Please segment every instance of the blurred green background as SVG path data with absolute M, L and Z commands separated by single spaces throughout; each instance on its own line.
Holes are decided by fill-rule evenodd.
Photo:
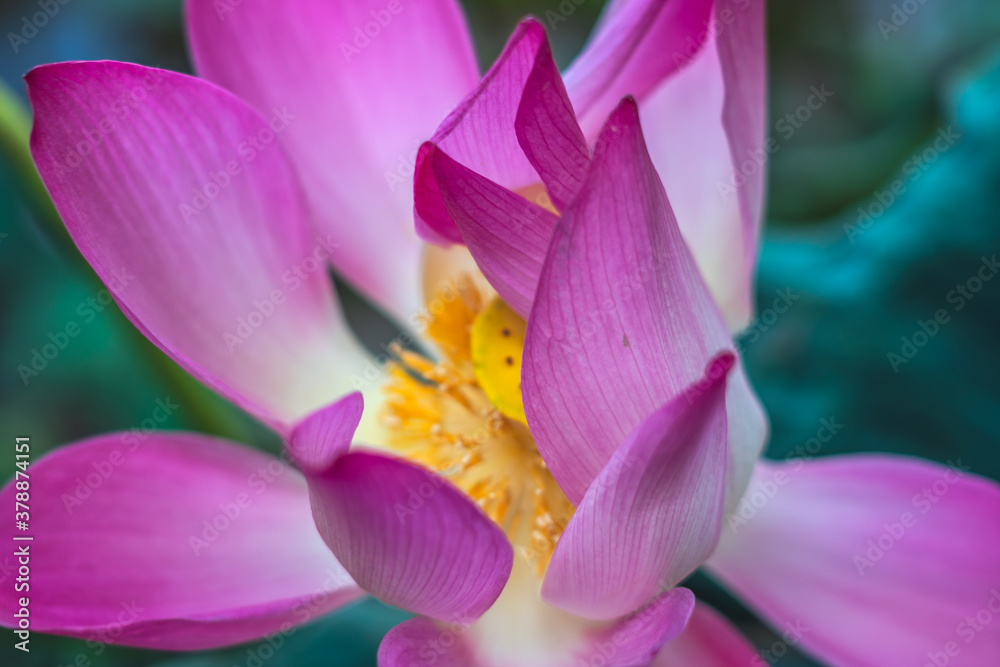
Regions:
M 759 272 L 759 316 L 740 341 L 752 377 L 774 426 L 768 454 L 779 458 L 803 445 L 830 416 L 845 426 L 819 455 L 870 450 L 901 452 L 943 461 L 960 459 L 979 474 L 1000 480 L 1000 280 L 987 282 L 959 306 L 948 295 L 1000 251 L 1000 4 L 992 0 L 829 0 L 823 3 L 769 0 L 770 132 L 781 145 L 770 164 L 768 221 Z M 101 432 L 143 427 L 159 399 L 169 397 L 181 406 L 163 426 L 219 434 L 275 451 L 279 443 L 263 428 L 192 381 L 135 332 L 113 305 L 88 314 L 102 287 L 50 223 L 52 214 L 30 179 L 20 134 L 5 131 L 0 137 L 0 316 L 0 422 L 2 434 L 31 434 L 35 457 L 51 447 Z M 22 74 L 37 63 L 79 59 L 117 59 L 189 72 L 179 0 L 69 0 L 39 33 L 14 50 L 9 37 L 37 7 L 34 1 L 6 0 L 0 13 L 5 40 L 0 79 L 23 102 Z M 267 664 L 273 666 L 372 665 L 380 636 L 406 615 L 368 600 L 297 631 Z M 103 666 L 224 667 L 247 663 L 247 647 L 184 656 L 88 645 L 84 642 L 35 635 L 29 657 L 0 642 L 2 664 L 60 665 Z M 511 29 L 524 14 L 559 13 L 559 0 L 465 0 L 483 66 L 496 56 Z M 567 64 L 584 41 L 601 8 L 602 0 L 586 0 L 550 33 L 560 63 Z M 26 386 L 16 369 L 70 321 L 78 322 L 82 332 Z M 763 647 L 774 638 L 735 602 L 697 575 L 691 585 L 724 611 Z M 889 359 L 941 308 L 951 316 L 912 358 L 894 368 Z M 804 102 L 813 86 L 826 86 L 833 98 L 792 131 L 781 121 Z M 342 289 L 354 318 L 376 345 L 395 334 Z M 784 315 L 767 310 L 779 291 L 798 297 Z M 814 664 L 792 653 L 777 663 L 791 667 Z M 12 474 L 13 457 L 0 457 L 4 480 Z M 955 138 L 942 151 L 931 147 L 941 134 Z M 895 15 L 904 5 L 917 11 Z

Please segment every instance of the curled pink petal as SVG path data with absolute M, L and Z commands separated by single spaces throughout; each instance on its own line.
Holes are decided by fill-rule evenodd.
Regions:
M 542 596 L 547 602 L 580 616 L 609 620 L 629 613 L 664 590 L 671 589 L 704 562 L 716 547 L 722 523 L 726 465 L 726 424 L 725 401 L 726 376 L 735 359 L 728 352 L 710 368 L 704 381 L 694 385 L 647 418 L 623 443 L 593 481 L 556 546 L 542 586 Z
M 539 449 L 555 477 L 572 502 L 579 503 L 590 484 L 628 435 L 647 417 L 700 378 L 709 360 L 732 345 L 725 322 L 704 284 L 679 231 L 664 190 L 646 152 L 635 102 L 628 98 L 620 104 L 601 133 L 585 186 L 558 223 L 545 261 L 528 326 L 521 374 L 526 415 Z M 730 425 L 726 499 L 738 501 L 764 440 L 766 428 L 762 411 L 738 366 L 728 381 L 726 406 Z
M 30 590 L 17 594 L 11 580 L 0 591 L 0 624 L 14 626 L 20 597 L 29 597 L 31 630 L 72 636 L 95 641 L 169 650 L 200 650 L 248 641 L 311 620 L 363 594 L 323 543 L 311 519 L 306 485 L 298 472 L 271 457 L 231 443 L 193 434 L 119 434 L 101 436 L 59 449 L 30 465 L 30 518 L 28 531 L 6 530 L 6 541 L 29 552 Z M 14 509 L 17 478 L 0 491 L 0 505 Z M 4 570 L 16 565 L 9 554 Z M 14 541 L 28 535 L 32 541 Z
M 313 472 L 321 472 L 329 468 L 338 457 L 347 452 L 362 417 L 364 402 L 361 392 L 355 392 L 324 408 L 310 415 L 295 426 L 288 439 L 288 447 L 297 464 Z
M 478 85 L 445 120 L 433 134 L 431 141 L 455 160 L 467 166 L 486 178 L 509 189 L 514 190 L 536 184 L 541 180 L 518 143 L 515 124 L 522 93 L 528 79 L 534 70 L 539 51 L 547 44 L 544 29 L 536 20 L 528 18 L 518 25 L 500 56 Z M 461 238 L 439 199 L 433 175 L 424 155 L 418 155 L 415 181 L 417 230 L 426 240 L 460 242 Z
M 448 215 L 460 231 L 462 238 L 483 274 L 501 297 L 521 316 L 527 318 L 530 311 L 550 238 L 558 220 L 556 215 L 479 175 L 451 158 L 441 150 L 428 143 L 428 157 Z
M 387 633 L 380 645 L 378 653 L 378 667 L 410 667 L 421 664 L 433 664 L 439 667 L 490 667 L 481 663 L 476 659 L 474 650 L 468 643 L 468 626 L 456 623 L 439 623 L 425 617 L 419 617 L 398 625 Z
M 465 495 L 441 477 L 414 464 L 372 452 L 353 451 L 339 457 L 330 468 L 319 473 L 307 473 L 313 512 L 320 534 L 362 588 L 388 603 L 416 613 L 447 621 L 470 622 L 482 614 L 498 597 L 511 571 L 514 551 L 501 530 Z
M 584 182 L 590 159 L 590 152 L 573 110 L 547 40 L 539 45 L 534 65 L 525 83 L 515 120 L 515 129 L 518 141 L 525 155 L 540 177 L 552 202 L 559 211 L 564 210 Z

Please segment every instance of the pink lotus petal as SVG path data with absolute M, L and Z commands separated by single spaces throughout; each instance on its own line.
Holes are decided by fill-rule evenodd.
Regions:
M 493 648 L 484 635 L 491 631 L 476 624 L 471 626 L 458 623 L 439 623 L 426 618 L 417 618 L 397 626 L 388 633 L 380 646 L 378 659 L 380 667 L 408 667 L 419 664 L 431 664 L 458 667 L 505 667 L 514 664 L 524 667 L 578 667 L 582 665 L 604 665 L 608 667 L 647 667 L 660 646 L 682 632 L 694 606 L 694 596 L 688 589 L 675 589 L 661 595 L 640 610 L 599 629 L 584 631 L 569 642 L 573 647 L 559 645 L 568 638 L 554 627 L 552 635 L 545 636 L 541 644 L 529 649 L 524 636 L 514 641 L 525 642 L 512 654 L 497 654 Z M 523 608 L 522 613 L 531 614 L 531 610 Z
M 424 229 L 426 238 L 439 244 L 465 243 L 490 283 L 515 311 L 527 318 L 548 244 L 557 219 L 549 207 L 564 208 L 580 187 L 589 164 L 589 152 L 574 115 L 542 28 L 531 19 L 523 23 L 493 71 L 467 102 L 468 109 L 456 111 L 453 135 L 438 133 L 462 158 L 457 160 L 431 141 L 423 146 L 418 159 L 421 185 L 416 191 L 416 206 L 425 220 L 439 222 Z M 457 134 L 487 117 L 500 129 L 494 133 L 503 150 L 515 153 L 521 150 L 544 184 L 535 184 L 520 195 L 476 172 L 498 152 L 497 143 Z M 535 55 L 529 73 L 517 69 L 526 53 Z M 511 96 L 520 96 L 515 118 L 511 121 Z M 511 123 L 519 146 L 512 144 Z
M 421 146 L 417 153 L 414 180 L 414 207 L 415 227 L 421 238 L 428 242 L 441 246 L 446 246 L 463 243 L 462 236 L 456 224 L 452 221 L 430 159 L 437 148 L 432 142 L 428 141 Z
M 713 0 L 613 0 L 608 5 L 587 45 L 564 75 L 570 98 L 588 137 L 596 137 L 605 119 L 624 96 L 631 95 L 642 103 L 646 95 L 689 61 L 702 45 L 711 15 Z
M 720 305 L 733 331 L 744 327 L 753 312 L 753 282 L 762 214 L 765 166 L 769 154 L 765 149 L 765 90 L 763 30 L 763 2 L 719 1 L 714 15 L 721 27 L 717 36 L 710 36 L 704 47 L 684 70 L 677 73 L 644 99 L 640 109 L 649 139 L 650 153 L 674 206 L 682 231 L 709 286 Z M 774 138 L 767 145 L 773 150 Z
M 515 120 L 515 128 L 518 141 L 526 157 L 540 177 L 552 202 L 559 211 L 564 210 L 581 187 L 590 161 L 590 152 L 575 115 L 557 66 L 553 59 L 547 39 L 539 45 L 534 65 L 525 83 Z
M 441 477 L 414 464 L 375 453 L 354 450 L 339 457 L 329 469 L 319 474 L 307 473 L 313 512 L 320 534 L 359 584 L 366 590 L 391 605 L 443 620 L 469 622 L 481 615 L 499 596 L 512 568 L 513 550 L 500 529 L 466 496 Z
M 348 451 L 362 417 L 364 402 L 361 392 L 355 392 L 324 408 L 310 415 L 295 426 L 288 439 L 287 446 L 297 464 L 311 472 L 321 472 L 329 468 L 337 458 Z
M 754 667 L 768 664 L 756 651 L 752 645 L 719 613 L 707 605 L 699 602 L 695 605 L 694 610 L 683 632 L 677 637 L 666 644 L 652 663 L 652 667 Z
M 679 231 L 664 192 L 644 146 L 635 101 L 627 99 L 615 110 L 599 140 L 586 185 L 559 222 L 548 252 L 527 331 L 522 377 L 526 414 L 540 452 L 571 501 L 578 504 L 590 484 L 625 439 L 643 420 L 700 378 L 711 357 L 733 346 L 725 324 L 702 280 Z M 738 500 L 765 438 L 765 420 L 740 368 L 736 368 L 727 386 L 727 411 L 730 424 L 726 499 Z
M 743 222 L 741 227 L 744 244 L 745 288 L 751 290 L 758 251 L 757 245 L 764 205 L 765 173 L 763 162 L 767 154 L 765 150 L 767 113 L 766 106 L 766 85 L 765 0 L 716 0 L 716 17 L 726 17 L 728 12 L 737 17 L 731 24 L 720 30 L 717 40 L 719 59 L 726 92 L 722 115 L 723 126 L 728 139 L 735 173 L 744 179 L 735 181 L 739 186 L 737 190 Z
M 467 626 L 456 623 L 437 623 L 425 617 L 419 617 L 397 625 L 383 638 L 378 651 L 378 667 L 410 667 L 423 664 L 432 664 L 438 667 L 485 667 L 475 657 L 474 650 L 468 645 Z
M 365 358 L 341 318 L 322 260 L 331 246 L 328 239 L 311 233 L 294 175 L 274 137 L 284 121 L 270 122 L 232 95 L 208 83 L 181 74 L 115 62 L 45 64 L 26 76 L 35 118 L 30 147 L 38 169 L 74 241 L 127 315 L 149 338 L 194 376 L 279 430 L 350 389 L 349 371 Z
M 479 175 L 454 160 L 429 143 L 427 157 L 449 216 L 460 231 L 465 243 L 483 274 L 501 297 L 521 316 L 527 318 L 530 311 L 549 241 L 558 220 L 557 216 Z
M 541 50 L 547 48 L 547 39 L 543 28 L 535 19 L 527 18 L 518 25 L 501 55 L 477 86 L 445 120 L 433 135 L 431 141 L 452 158 L 486 178 L 513 191 L 539 183 L 540 179 L 518 143 L 515 124 L 523 90 L 536 65 Z M 433 174 L 423 154 L 417 160 L 415 181 L 417 230 L 425 239 L 435 242 L 461 243 L 461 238 L 440 201 Z
M 611 619 L 630 613 L 662 591 L 670 589 L 695 570 L 716 548 L 722 523 L 726 465 L 726 425 L 725 398 L 726 376 L 735 359 L 727 352 L 708 369 L 705 380 L 687 389 L 641 423 L 595 478 L 557 544 L 544 579 L 542 595 L 547 602 L 577 615 L 598 619 Z
M 695 607 L 695 596 L 686 588 L 675 588 L 660 595 L 648 604 L 625 617 L 591 638 L 589 647 L 572 663 L 573 667 L 580 665 L 604 664 L 610 667 L 649 667 L 650 662 L 664 644 L 681 634 Z
M 708 564 L 709 570 L 789 640 L 828 664 L 864 667 L 937 664 L 953 667 L 978 667 L 993 664 L 1000 655 L 1000 538 L 1000 486 L 965 470 L 903 457 L 873 454 L 835 457 L 777 465 L 761 464 L 744 502 L 727 521 L 720 547 Z
M 745 326 L 753 311 L 752 291 L 765 184 L 766 136 L 764 5 L 762 0 L 687 0 L 620 0 L 609 4 L 587 48 L 565 74 L 566 84 L 586 135 L 594 138 L 607 114 L 624 94 L 632 94 L 639 102 L 652 158 L 669 196 L 683 234 L 709 286 L 733 332 Z
M 732 331 L 743 327 L 749 319 L 752 309 L 752 286 L 746 262 L 747 247 L 743 230 L 744 223 L 734 185 L 731 151 L 721 120 L 725 91 L 715 40 L 711 37 L 710 42 L 687 67 L 647 97 L 640 109 L 651 157 L 663 182 L 677 217 L 681 231 L 709 288 L 723 312 Z
M 188 31 L 198 73 L 238 93 L 266 113 L 276 106 L 296 116 L 281 138 L 294 160 L 321 233 L 331 235 L 340 245 L 331 260 L 335 268 L 366 295 L 406 322 L 421 304 L 417 282 L 421 244 L 413 229 L 412 173 L 417 148 L 476 84 L 479 72 L 465 20 L 456 0 L 308 0 L 290 5 L 278 2 L 245 4 L 222 9 L 214 0 L 187 0 Z
M 0 623 L 12 628 L 21 595 L 29 597 L 31 630 L 72 636 L 99 642 L 172 650 L 199 650 L 248 641 L 312 619 L 360 596 L 360 590 L 326 547 L 311 520 L 306 486 L 300 474 L 273 458 L 235 444 L 194 434 L 160 433 L 149 435 L 126 433 L 101 436 L 56 450 L 30 466 L 30 530 L 21 532 L 8 522 L 6 544 L 30 550 L 30 592 L 17 593 L 9 580 L 0 593 Z M 0 506 L 15 509 L 16 478 L 0 492 Z M 31 541 L 12 541 L 30 535 Z

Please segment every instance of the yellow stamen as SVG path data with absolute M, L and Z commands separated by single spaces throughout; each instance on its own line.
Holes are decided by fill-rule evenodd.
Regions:
M 467 494 L 507 533 L 517 553 L 533 564 L 540 575 L 544 572 L 554 547 L 574 510 L 543 462 L 526 423 L 520 391 L 520 364 L 525 328 L 524 321 L 497 297 L 484 305 L 484 298 L 470 279 L 462 279 L 445 296 L 444 292 L 433 300 L 435 307 L 426 319 L 426 332 L 441 352 L 441 360 L 436 362 L 412 351 L 398 350 L 398 362 L 391 363 L 382 418 L 388 434 L 388 445 L 403 455 L 442 473 Z

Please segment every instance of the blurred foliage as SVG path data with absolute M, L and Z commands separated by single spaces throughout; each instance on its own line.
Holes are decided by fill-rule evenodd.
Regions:
M 773 423 L 769 455 L 780 458 L 804 445 L 831 415 L 845 427 L 818 455 L 863 451 L 895 451 L 943 461 L 959 459 L 980 474 L 1000 479 L 1000 398 L 995 377 L 1000 360 L 996 339 L 1000 316 L 1000 280 L 988 282 L 958 310 L 951 290 L 966 283 L 1000 247 L 1000 2 L 961 0 L 923 4 L 896 29 L 890 28 L 896 0 L 833 0 L 823 3 L 769 1 L 771 131 L 781 146 L 770 164 L 768 227 L 759 270 L 759 317 L 741 339 L 748 368 Z M 29 433 L 40 451 L 89 435 L 139 426 L 150 416 L 156 399 L 170 396 L 182 406 L 162 427 L 206 430 L 272 450 L 278 445 L 270 433 L 190 379 L 139 335 L 113 306 L 90 318 L 88 302 L 103 289 L 60 234 L 23 149 L 27 122 L 14 120 L 0 136 L 0 274 L 0 390 L 0 423 L 5 434 Z M 188 71 L 179 1 L 96 0 L 64 4 L 46 27 L 0 62 L 0 79 L 21 96 L 20 76 L 33 65 L 58 60 L 111 58 Z M 380 636 L 406 615 L 368 600 L 298 630 L 267 665 L 372 665 Z M 558 60 L 565 66 L 583 43 L 602 6 L 600 0 L 584 0 L 562 22 L 561 0 L 467 0 L 466 5 L 484 67 L 494 59 L 517 20 L 531 12 L 549 27 Z M 94 666 L 224 667 L 245 663 L 248 646 L 194 655 L 171 655 L 110 647 L 99 652 L 79 641 L 35 635 L 29 659 L 0 643 L 2 664 L 70 665 L 81 654 Z M 26 387 L 15 369 L 71 321 L 80 324 L 80 334 Z M 770 644 L 774 636 L 709 582 L 695 576 L 692 586 L 733 618 L 760 645 Z M 801 106 L 814 86 L 827 86 L 833 97 L 790 135 L 777 123 Z M 950 318 L 896 372 L 889 360 L 942 308 Z M 5 35 L 37 9 L 31 0 L 14 0 L 0 10 Z M 767 313 L 777 290 L 790 290 L 799 298 L 784 315 Z M 931 160 L 923 152 L 950 126 L 961 137 Z M 348 306 L 373 336 L 381 337 L 354 298 L 346 294 Z M 16 98 L 0 95 L 0 118 L 18 117 Z M 778 663 L 790 667 L 812 664 L 792 654 Z M 10 476 L 12 461 L 2 459 L 0 473 Z M 862 220 L 858 209 L 879 214 Z
M 758 319 L 759 341 L 744 346 L 751 374 L 770 413 L 774 431 L 770 453 L 782 457 L 815 435 L 820 417 L 833 415 L 845 426 L 825 453 L 879 450 L 906 453 L 943 461 L 959 457 L 977 473 L 1000 479 L 1000 394 L 996 380 L 1000 357 L 996 341 L 1000 309 L 1000 221 L 1000 49 L 946 86 L 941 102 L 941 132 L 956 135 L 955 143 L 940 153 L 932 143 L 917 148 L 898 171 L 871 196 L 828 221 L 795 231 L 772 229 L 761 258 L 758 290 L 761 308 L 766 308 L 778 290 L 791 289 L 800 299 L 771 326 Z

